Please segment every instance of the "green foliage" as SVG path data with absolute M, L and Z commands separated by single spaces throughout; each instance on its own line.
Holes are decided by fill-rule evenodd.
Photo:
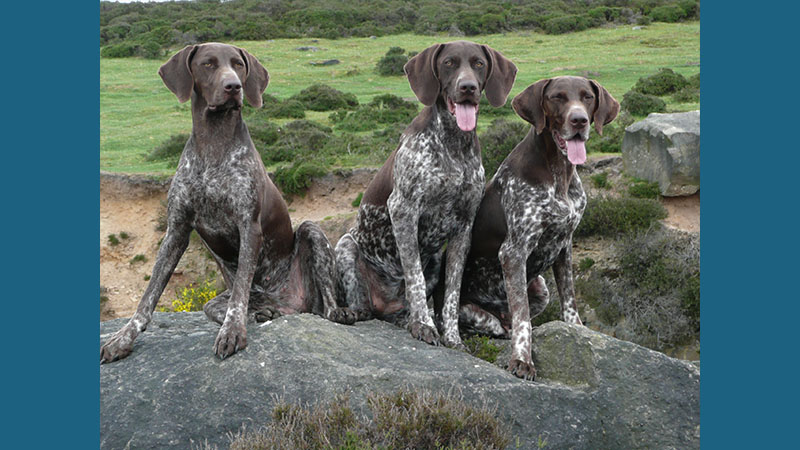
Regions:
M 100 53 L 101 57 L 112 58 L 119 58 L 130 57 L 135 55 L 136 47 L 135 45 L 127 42 L 124 42 L 119 44 L 109 45 L 101 48 Z
M 645 116 L 654 112 L 662 113 L 666 111 L 666 103 L 661 99 L 653 95 L 643 94 L 633 90 L 624 94 L 622 102 L 620 103 L 621 108 L 629 112 L 634 115 L 641 116 Z
M 589 269 L 595 264 L 595 260 L 589 257 L 585 257 L 579 261 L 578 267 L 580 271 L 585 271 Z
M 667 214 L 666 210 L 658 201 L 650 199 L 628 198 L 616 198 L 602 196 L 589 198 L 581 221 L 574 234 L 577 237 L 596 235 L 611 236 L 649 228 L 652 224 L 658 220 L 666 218 Z
M 479 104 L 479 114 L 486 117 L 501 117 L 516 114 L 512 107 L 510 99 L 501 107 L 494 107 L 490 104 L 485 95 L 482 95 Z
M 171 302 L 173 312 L 183 312 L 202 311 L 205 304 L 217 296 L 217 292 L 215 276 L 212 275 L 201 282 L 189 284 L 181 289 L 178 294 L 178 297 Z M 163 312 L 169 312 L 169 310 L 163 307 L 159 309 Z
M 551 292 L 550 301 L 542 312 L 531 320 L 532 326 L 536 327 L 549 322 L 560 320 L 562 319 L 560 302 L 557 297 L 554 297 L 554 293 Z M 552 281 L 549 286 L 553 286 Z
M 660 197 L 661 191 L 658 183 L 640 179 L 634 179 L 628 187 L 628 192 L 631 197 L 639 198 L 656 199 Z
M 394 124 L 403 124 L 407 126 L 413 118 L 417 115 L 418 109 L 417 105 L 392 94 L 383 94 L 375 97 L 366 105 L 362 105 L 353 111 L 340 110 L 330 115 L 330 120 L 334 123 L 337 130 L 355 132 L 373 130 L 381 125 Z
M 631 90 L 644 94 L 656 96 L 660 96 L 676 92 L 689 84 L 684 76 L 668 68 L 662 68 L 656 73 L 646 77 L 641 77 Z
M 266 137 L 273 141 L 257 149 L 265 165 L 271 165 L 276 163 L 293 161 L 298 157 L 309 157 L 317 154 L 331 137 L 332 129 L 308 120 L 298 120 L 274 129 L 274 135 L 272 129 L 265 130 Z
M 300 157 L 295 159 L 291 165 L 281 165 L 275 170 L 274 177 L 275 183 L 285 195 L 293 195 L 304 194 L 311 184 L 313 178 L 321 176 L 328 172 L 328 166 L 313 161 L 305 157 Z
M 180 133 L 182 134 L 172 135 L 166 140 L 153 149 L 152 151 L 145 156 L 145 160 L 150 161 L 166 161 L 169 167 L 177 167 L 181 155 L 190 136 L 188 133 Z
M 495 362 L 501 350 L 501 348 L 495 345 L 488 336 L 483 336 L 475 335 L 463 340 L 463 344 L 466 346 L 467 352 L 476 357 L 491 363 Z
M 664 5 L 653 8 L 649 16 L 654 22 L 663 22 L 672 23 L 680 21 L 684 18 L 684 11 L 679 5 Z
M 376 63 L 376 72 L 383 76 L 400 76 L 405 75 L 404 70 L 404 66 L 412 56 L 411 54 L 407 55 L 405 49 L 398 47 L 391 47 L 381 59 Z
M 591 175 L 590 178 L 595 188 L 608 189 L 612 186 L 608 180 L 608 175 L 604 172 Z
M 120 241 L 115 234 L 109 234 L 107 238 L 110 246 L 116 246 L 120 244 Z
M 301 103 L 306 109 L 314 111 L 329 111 L 341 109 L 351 109 L 358 106 L 358 101 L 354 94 L 348 93 L 344 93 L 325 84 L 315 84 L 310 86 L 291 98 Z
M 479 141 L 481 146 L 482 160 L 485 171 L 485 176 L 488 181 L 492 178 L 502 162 L 518 143 L 522 141 L 527 134 L 530 128 L 528 124 L 518 121 L 512 121 L 504 119 L 495 119 L 485 132 L 481 133 L 479 137 Z
M 363 196 L 363 192 L 359 192 L 359 193 L 355 199 L 351 203 L 352 206 L 357 208 L 358 207 L 360 206 Z
M 575 14 L 569 15 L 557 16 L 549 19 L 543 23 L 542 27 L 545 32 L 549 34 L 562 34 L 570 32 L 581 31 L 601 23 L 601 22 L 585 14 Z
M 273 407 L 271 421 L 261 428 L 251 432 L 241 432 L 232 439 L 230 450 L 257 449 L 296 450 L 303 449 L 321 449 L 358 450 L 416 448 L 445 449 L 504 449 L 511 443 L 510 428 L 496 417 L 496 411 L 485 406 L 475 407 L 465 403 L 460 396 L 433 393 L 423 390 L 405 390 L 387 394 L 375 393 L 368 395 L 366 403 L 371 413 L 361 417 L 351 408 L 348 394 L 339 394 L 329 402 L 305 407 L 278 399 Z
M 145 255 L 141 254 L 137 254 L 130 260 L 129 264 L 133 265 L 134 264 L 141 262 L 145 262 L 147 261 L 147 257 Z

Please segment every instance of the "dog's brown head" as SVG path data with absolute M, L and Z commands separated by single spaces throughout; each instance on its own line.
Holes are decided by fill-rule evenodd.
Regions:
M 404 67 L 410 86 L 419 100 L 428 107 L 440 100 L 455 117 L 459 127 L 464 131 L 471 131 L 475 128 L 481 92 L 485 91 L 487 98 L 492 106 L 498 107 L 504 104 L 513 85 L 517 70 L 514 64 L 497 51 L 487 46 L 465 41 L 457 41 L 444 44 L 436 44 L 415 55 Z
M 565 76 L 541 80 L 526 88 L 512 100 L 512 106 L 518 115 L 533 125 L 537 134 L 541 134 L 546 127 L 551 133 L 554 141 L 563 154 L 574 164 L 583 164 L 586 159 L 585 141 L 589 138 L 589 124 L 593 122 L 598 133 L 602 135 L 602 127 L 611 122 L 618 114 L 620 105 L 598 82 L 581 77 Z
M 181 104 L 189 99 L 193 91 L 204 100 L 209 111 L 215 111 L 242 107 L 242 93 L 251 105 L 257 108 L 262 107 L 262 95 L 269 82 L 269 74 L 256 58 L 243 49 L 229 45 L 216 43 L 189 45 L 173 56 L 160 68 L 158 72 L 165 84 L 177 97 Z

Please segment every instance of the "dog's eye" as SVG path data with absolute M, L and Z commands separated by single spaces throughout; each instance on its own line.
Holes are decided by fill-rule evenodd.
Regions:
M 476 67 L 478 68 L 482 68 L 484 66 L 484 62 L 480 61 L 477 61 L 475 64 Z
M 244 67 L 244 64 L 241 62 L 236 62 L 233 64 L 237 67 Z
M 592 100 L 594 97 L 592 95 L 588 94 L 584 96 L 584 99 L 587 100 Z
M 208 68 L 212 67 L 213 64 L 209 62 L 206 62 L 202 64 L 203 66 Z
M 453 66 L 453 64 L 452 60 L 445 60 L 444 63 L 444 65 L 449 67 L 452 66 Z

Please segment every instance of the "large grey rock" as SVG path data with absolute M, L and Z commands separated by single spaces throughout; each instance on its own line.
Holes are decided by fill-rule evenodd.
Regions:
M 700 110 L 688 112 L 668 114 L 652 113 L 645 119 L 626 127 L 621 149 L 626 172 L 635 177 L 658 183 L 663 196 L 673 196 L 692 195 L 700 189 Z
M 277 395 L 290 402 L 316 402 L 347 390 L 355 408 L 363 409 L 367 392 L 391 391 L 408 386 L 444 392 L 457 385 L 466 401 L 498 406 L 498 415 L 508 422 L 523 448 L 535 448 L 539 437 L 547 441 L 547 448 L 605 449 L 668 448 L 686 449 L 699 448 L 699 369 L 692 364 L 573 325 L 553 321 L 534 330 L 534 352 L 539 375 L 536 382 L 523 381 L 496 366 L 456 350 L 430 346 L 413 339 L 407 331 L 376 319 L 351 326 L 336 324 L 310 314 L 282 317 L 265 325 L 251 324 L 248 328 L 248 348 L 224 361 L 216 359 L 211 350 L 218 326 L 207 321 L 202 313 L 156 313 L 150 328 L 137 339 L 131 357 L 100 367 L 101 416 L 100 427 L 101 448 L 186 448 L 206 442 L 225 448 L 229 444 L 227 433 L 256 427 L 266 422 Z M 125 319 L 101 322 L 101 342 L 125 323 Z

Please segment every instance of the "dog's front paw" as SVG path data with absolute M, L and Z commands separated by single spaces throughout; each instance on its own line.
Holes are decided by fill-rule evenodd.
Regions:
M 224 359 L 245 348 L 247 344 L 246 329 L 243 324 L 236 322 L 225 322 L 221 328 L 216 338 L 214 346 L 214 352 L 220 359 Z
M 527 362 L 517 359 L 513 359 L 509 362 L 508 369 L 509 371 L 516 376 L 523 379 L 533 381 L 536 375 L 536 371 L 532 362 Z
M 466 351 L 466 347 L 463 343 L 459 335 L 456 333 L 454 338 L 446 333 L 444 333 L 441 338 L 442 344 L 449 348 L 459 350 Z
M 282 314 L 280 311 L 273 307 L 269 306 L 266 306 L 254 312 L 254 318 L 256 322 L 261 323 L 271 320 L 273 320 L 281 316 Z
M 334 322 L 349 325 L 351 325 L 355 323 L 357 319 L 355 312 L 345 307 L 339 307 L 332 310 L 328 313 L 328 319 Z
M 353 308 L 349 308 L 355 316 L 355 320 L 359 322 L 361 321 L 365 321 L 373 319 L 374 317 L 371 311 L 367 309 L 361 308 L 357 309 Z
M 417 339 L 421 340 L 431 345 L 439 345 L 439 336 L 437 330 L 433 327 L 418 321 L 412 321 L 408 323 L 408 328 L 412 336 Z
M 100 364 L 107 363 L 122 359 L 130 355 L 132 351 L 135 334 L 132 327 L 126 325 L 117 332 L 101 347 L 100 356 Z

